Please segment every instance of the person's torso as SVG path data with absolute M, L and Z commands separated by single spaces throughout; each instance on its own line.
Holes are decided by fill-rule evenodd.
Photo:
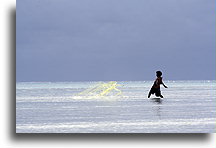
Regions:
M 156 80 L 154 82 L 154 87 L 156 88 L 160 88 L 160 84 L 162 84 L 162 77 L 160 77 L 156 78 Z

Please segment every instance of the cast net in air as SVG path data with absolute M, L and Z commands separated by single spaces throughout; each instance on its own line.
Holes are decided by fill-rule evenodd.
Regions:
M 116 87 L 121 86 L 115 81 L 111 81 L 106 83 L 105 82 L 101 82 L 96 85 L 93 86 L 79 93 L 78 92 L 78 96 L 82 96 L 95 97 L 112 96 L 118 96 L 122 94 L 122 93 L 123 92 Z

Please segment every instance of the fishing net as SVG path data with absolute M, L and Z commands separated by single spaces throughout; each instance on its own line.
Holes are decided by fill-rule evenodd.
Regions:
M 96 97 L 109 96 L 117 96 L 123 94 L 121 93 L 123 92 L 116 87 L 121 86 L 115 81 L 111 81 L 106 83 L 105 82 L 101 82 L 83 91 L 78 94 L 78 96 L 92 96 Z

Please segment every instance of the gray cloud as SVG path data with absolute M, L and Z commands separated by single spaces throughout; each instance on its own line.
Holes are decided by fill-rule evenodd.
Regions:
M 122 0 L 118 1 L 112 0 L 81 0 L 77 1 L 65 0 L 37 0 L 33 1 L 23 0 L 17 2 L 17 81 L 72 81 L 113 80 L 146 80 L 153 79 L 156 70 L 161 69 L 164 73 L 165 79 L 215 79 L 215 30 L 214 1 L 194 0 L 184 0 L 180 1 L 174 0 L 157 1 L 147 0 Z

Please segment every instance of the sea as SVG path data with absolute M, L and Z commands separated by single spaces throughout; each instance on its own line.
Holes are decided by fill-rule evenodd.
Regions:
M 103 82 L 16 82 L 16 133 L 216 133 L 216 80 L 200 80 L 198 81 L 164 81 L 168 88 L 161 87 L 161 92 L 164 98 L 159 98 L 152 95 L 149 99 L 147 95 L 154 81 L 117 81 L 118 86 L 115 87 L 122 92 L 116 96 L 115 92 L 109 93 L 101 96 L 94 92 L 94 94 L 86 93 L 82 94 L 83 91 L 88 90 L 102 83 L 109 83 L 105 81 Z

